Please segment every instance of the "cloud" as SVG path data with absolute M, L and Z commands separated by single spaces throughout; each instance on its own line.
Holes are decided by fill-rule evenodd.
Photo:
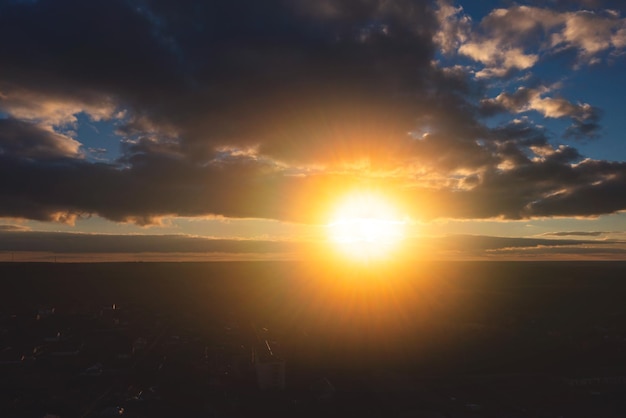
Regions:
M 600 231 L 559 231 L 555 232 L 549 232 L 541 235 L 552 236 L 590 236 L 594 237 L 601 236 L 612 232 Z
M 601 128 L 599 124 L 601 113 L 599 109 L 587 103 L 573 103 L 563 97 L 545 97 L 552 89 L 546 86 L 530 87 L 522 86 L 512 93 L 502 92 L 494 98 L 483 99 L 480 103 L 481 112 L 487 116 L 506 111 L 516 114 L 531 111 L 537 111 L 546 118 L 569 118 L 572 122 L 563 135 L 567 138 L 582 139 L 594 139 L 598 137 Z
M 457 35 L 454 42 L 446 42 L 447 52 L 454 45 L 459 45 L 456 52 L 484 65 L 475 75 L 480 78 L 507 77 L 516 71 L 530 69 L 536 65 L 542 57 L 570 49 L 576 53 L 576 66 L 598 63 L 602 58 L 602 54 L 608 52 L 615 54 L 621 53 L 626 45 L 626 19 L 620 17 L 618 12 L 609 9 L 594 11 L 589 10 L 561 11 L 540 7 L 521 5 L 515 5 L 508 8 L 495 9 L 482 20 L 476 30 L 470 31 L 464 30 L 462 35 Z M 454 14 L 448 13 L 442 25 L 447 34 L 455 31 L 447 28 L 467 27 L 467 18 L 456 9 Z
M 506 248 L 489 251 L 490 256 L 496 259 L 543 260 L 596 260 L 603 261 L 626 260 L 626 248 L 622 247 L 603 245 L 594 245 L 585 247 L 577 246 L 541 246 L 526 248 Z
M 437 19 L 439 27 L 438 31 L 435 33 L 434 40 L 444 54 L 449 54 L 456 51 L 460 45 L 467 41 L 471 28 L 471 19 L 469 16 L 462 14 L 463 8 L 460 6 L 454 6 L 450 0 L 438 0 L 435 15 Z
M 514 248 L 525 248 L 543 246 L 559 246 L 586 245 L 593 244 L 595 241 L 577 240 L 562 240 L 538 238 L 508 237 L 480 236 L 481 235 L 451 235 L 433 240 L 441 247 L 449 250 L 452 249 L 462 250 L 468 248 L 481 251 Z
M 619 14 L 615 12 L 609 11 L 602 13 L 596 13 L 589 11 L 582 11 L 574 13 L 570 13 L 565 16 L 565 28 L 559 33 L 554 34 L 551 41 L 553 47 L 573 47 L 579 50 L 579 56 L 582 61 L 594 63 L 598 54 L 611 48 L 620 49 L 625 46 L 624 39 L 624 31 L 626 28 L 626 20 L 619 18 Z
M 626 259 L 626 246 L 624 241 L 615 241 L 611 242 L 591 240 L 531 238 L 519 237 L 503 237 L 472 235 L 451 235 L 449 236 L 429 239 L 422 245 L 433 254 L 438 254 L 434 258 L 467 259 L 479 259 L 502 260 L 512 259 L 545 260 L 607 260 Z
M 152 260 L 170 260 L 173 253 L 177 259 L 195 260 L 218 259 L 248 259 L 305 258 L 314 248 L 319 250 L 320 243 L 292 241 L 242 240 L 205 238 L 185 235 L 120 235 L 27 231 L 0 228 L 0 255 L 18 260 L 29 260 L 52 261 L 52 255 L 58 255 L 60 260 L 78 261 L 137 260 L 131 256 Z M 424 237 L 406 243 L 407 247 L 429 254 L 428 257 L 457 259 L 470 258 L 488 259 L 495 258 L 530 257 L 540 259 L 566 258 L 571 259 L 613 257 L 623 258 L 626 254 L 623 241 L 601 242 L 590 240 L 532 238 L 518 238 L 472 235 L 452 235 L 443 237 Z
M 22 225 L 10 224 L 0 224 L 0 231 L 26 231 L 30 230 L 30 228 Z
M 66 157 L 80 158 L 81 154 L 80 148 L 81 144 L 77 141 L 69 137 L 50 130 L 44 127 L 9 118 L 10 119 L 0 119 L 0 156 L 6 156 L 22 158 L 51 159 Z
M 94 253 L 98 254 L 117 253 L 199 253 L 213 252 L 234 253 L 257 253 L 288 252 L 297 250 L 300 244 L 282 241 L 238 240 L 201 238 L 183 235 L 122 235 L 88 234 L 56 232 L 22 231 L 0 229 L 0 252 L 13 251 L 67 253 Z
M 599 214 L 616 212 L 622 209 L 626 204 L 626 199 L 621 192 L 626 186 L 626 163 L 612 163 L 599 161 L 585 160 L 573 168 L 577 178 L 576 182 L 550 194 L 545 195 L 542 199 L 529 203 L 525 209 L 528 214 L 534 216 L 595 216 Z
M 94 214 L 116 222 L 154 223 L 164 216 L 225 216 L 321 223 L 333 202 L 347 191 L 370 188 L 396 196 L 409 216 L 422 219 L 454 217 L 518 219 L 539 216 L 594 216 L 626 209 L 626 203 L 616 191 L 624 189 L 624 164 L 587 160 L 574 148 L 561 143 L 544 127 L 531 121 L 527 112 L 537 112 L 546 118 L 565 118 L 573 123 L 563 139 L 597 135 L 600 111 L 591 104 L 572 101 L 539 83 L 487 98 L 493 88 L 468 65 L 445 65 L 436 61 L 438 47 L 451 54 L 454 47 L 483 66 L 479 70 L 497 72 L 531 68 L 546 54 L 572 47 L 586 62 L 621 47 L 621 18 L 604 11 L 590 15 L 519 6 L 494 11 L 482 21 L 476 33 L 460 8 L 441 1 L 435 9 L 428 2 L 367 0 L 197 2 L 188 1 L 168 2 L 41 0 L 37 2 L 5 2 L 0 5 L 0 37 L 10 41 L 0 43 L 0 108 L 0 216 L 71 223 Z M 120 145 L 120 159 L 104 163 L 84 158 L 83 147 L 94 156 L 98 151 L 81 143 L 86 140 L 65 130 L 81 113 L 113 125 Z M 601 20 L 609 26 L 587 45 L 578 34 L 565 31 L 567 19 L 576 17 L 591 31 Z M 514 119 L 492 127 L 486 117 L 513 113 Z M 606 48 L 598 39 L 611 35 Z
M 574 104 L 563 98 L 542 97 L 550 90 L 544 87 L 538 88 L 533 88 L 519 87 L 514 93 L 510 94 L 506 93 L 502 93 L 493 99 L 486 99 L 483 103 L 494 107 L 499 105 L 504 109 L 517 113 L 533 110 L 540 112 L 544 117 L 551 118 L 555 118 L 570 117 L 583 120 L 593 118 L 594 116 L 594 109 L 588 104 Z
M 487 40 L 479 42 L 469 42 L 462 45 L 459 49 L 459 53 L 467 56 L 486 65 L 487 67 L 476 73 L 476 76 L 480 78 L 503 77 L 511 73 L 512 70 L 524 70 L 530 68 L 537 62 L 538 58 L 537 54 L 526 54 L 523 49 L 518 47 L 508 48 L 504 48 L 499 44 L 497 40 Z
M 3 90 L 0 85 L 0 109 L 15 119 L 32 122 L 50 128 L 75 124 L 77 120 L 76 115 L 82 112 L 90 116 L 91 120 L 98 121 L 112 118 L 115 114 L 115 104 L 109 97 L 75 97 L 60 95 L 56 97 L 45 92 L 29 90 L 18 88 L 5 87 Z

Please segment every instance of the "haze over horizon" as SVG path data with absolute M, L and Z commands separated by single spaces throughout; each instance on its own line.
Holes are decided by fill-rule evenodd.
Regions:
M 0 189 L 0 261 L 50 261 L 56 255 L 62 261 L 134 260 L 138 254 L 149 260 L 297 259 L 325 245 L 333 216 L 344 197 L 355 193 L 374 194 L 394 206 L 393 225 L 403 223 L 403 255 L 423 259 L 562 259 L 626 260 L 626 162 L 623 73 L 626 68 L 626 7 L 612 0 L 538 1 L 285 0 L 220 2 L 125 0 L 84 2 L 73 0 L 0 0 Z

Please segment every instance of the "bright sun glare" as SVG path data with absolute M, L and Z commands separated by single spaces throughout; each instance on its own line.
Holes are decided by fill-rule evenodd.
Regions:
M 395 207 L 383 196 L 371 194 L 357 194 L 349 196 L 339 204 L 328 225 L 329 238 L 341 252 L 357 260 L 366 261 L 389 258 L 403 240 L 405 233 L 406 221 L 402 219 Z

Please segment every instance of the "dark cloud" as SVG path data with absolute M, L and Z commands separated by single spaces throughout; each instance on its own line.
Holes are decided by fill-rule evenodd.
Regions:
M 25 217 L 39 220 L 73 222 L 76 218 L 96 214 L 115 221 L 130 221 L 143 224 L 155 223 L 159 217 L 168 215 L 199 216 L 213 213 L 242 218 L 270 218 L 304 222 L 321 221 L 320 214 L 312 214 L 312 208 L 328 209 L 327 205 L 347 190 L 359 185 L 360 180 L 352 176 L 325 174 L 314 176 L 287 176 L 271 165 L 260 161 L 237 158 L 203 166 L 194 165 L 176 156 L 149 153 L 134 155 L 128 169 L 102 163 L 91 163 L 84 160 L 64 159 L 37 161 L 0 157 L 0 214 L 11 217 Z
M 66 157 L 75 157 L 80 155 L 79 149 L 80 143 L 71 138 L 41 127 L 14 119 L 0 119 L 0 155 L 18 158 L 32 158 L 45 160 Z
M 214 252 L 237 253 L 262 253 L 291 252 L 301 247 L 301 243 L 275 241 L 212 239 L 194 237 L 183 235 L 117 235 L 87 234 L 52 232 L 26 232 L 0 229 L 0 252 L 16 252 L 20 251 L 29 252 L 78 253 L 141 253 L 145 252 L 166 253 L 201 253 Z
M 494 258 L 507 258 L 537 260 L 579 260 L 583 259 L 592 260 L 622 260 L 626 259 L 626 248 L 614 247 L 606 245 L 593 245 L 588 247 L 580 246 L 541 246 L 526 248 L 506 248 L 490 251 L 488 254 Z
M 585 240 L 572 240 L 554 239 L 511 237 L 480 236 L 478 235 L 453 235 L 432 240 L 439 248 L 450 250 L 463 250 L 469 248 L 478 251 L 493 250 L 513 248 L 528 248 L 542 246 L 581 246 L 593 244 L 598 242 Z
M 26 87 L 44 92 L 53 92 L 62 97 L 71 96 L 85 101 L 97 94 L 120 96 L 127 100 L 151 98 L 162 102 L 164 93 L 173 91 L 173 86 L 180 84 L 175 57 L 163 44 L 151 21 L 139 12 L 137 5 L 119 0 L 95 2 L 90 5 L 74 0 L 49 1 L 42 0 L 31 3 L 3 2 L 0 6 L 0 36 L 10 41 L 1 43 L 0 52 L 4 62 L 0 74 L 4 85 Z
M 372 187 L 401 198 L 407 212 L 417 217 L 502 218 L 517 219 L 534 216 L 589 216 L 626 209 L 619 190 L 624 190 L 624 164 L 585 160 L 575 148 L 554 142 L 561 138 L 523 116 L 491 128 L 484 119 L 534 110 L 548 118 L 566 118 L 573 122 L 564 139 L 597 137 L 600 113 L 593 105 L 570 102 L 535 80 L 523 88 L 486 99 L 487 85 L 469 68 L 435 64 L 437 18 L 430 2 L 366 0 L 194 2 L 190 1 L 113 1 L 42 0 L 35 2 L 0 2 L 0 110 L 9 116 L 0 120 L 0 216 L 69 222 L 95 214 L 111 220 L 149 224 L 166 215 L 199 216 L 218 214 L 230 217 L 258 217 L 306 222 L 321 221 L 331 202 L 347 190 Z M 69 131 L 81 111 L 91 119 L 115 121 L 122 155 L 116 162 L 95 162 L 84 158 L 79 137 L 72 138 Z M 528 9 L 515 8 L 514 12 L 528 17 Z M 101 151 L 88 149 L 95 157 Z
M 580 165 L 582 169 L 576 169 L 578 180 L 565 189 L 534 202 L 528 205 L 528 215 L 535 216 L 595 216 L 601 214 L 613 213 L 626 207 L 626 197 L 623 192 L 626 188 L 626 163 L 592 162 Z
M 590 259 L 607 260 L 624 259 L 626 252 L 623 241 L 615 241 L 609 242 L 603 241 L 572 239 L 558 239 L 484 236 L 476 235 L 453 235 L 444 237 L 428 239 L 424 244 L 425 248 L 433 254 L 437 254 L 441 257 L 485 259 L 507 259 L 552 260 Z
M 543 235 L 552 236 L 601 236 L 609 233 L 611 232 L 601 231 L 559 231 L 557 232 L 552 232 L 543 234 Z
M 29 229 L 30 228 L 21 225 L 7 224 L 0 224 L 0 231 L 28 231 Z
M 8 230 L 0 229 L 0 253 L 49 254 L 58 254 L 65 260 L 70 255 L 78 256 L 74 259 L 88 260 L 79 256 L 90 253 L 92 261 L 105 260 L 110 258 L 112 254 L 151 254 L 154 259 L 158 259 L 159 255 L 176 254 L 180 255 L 193 254 L 208 256 L 213 253 L 241 255 L 260 254 L 287 254 L 300 259 L 312 250 L 319 247 L 315 243 L 296 241 L 238 240 L 204 238 L 185 235 L 112 235 Z M 427 248 L 432 256 L 477 257 L 481 258 L 502 255 L 534 256 L 541 255 L 547 256 L 560 255 L 578 256 L 611 254 L 615 256 L 625 255 L 626 250 L 619 245 L 624 242 L 600 242 L 588 240 L 527 238 L 520 238 L 468 235 L 454 235 L 443 237 L 422 237 L 414 242 L 407 242 L 407 248 L 418 248 L 420 252 Z M 49 256 L 41 260 L 50 261 Z M 18 259 L 24 258 L 21 254 Z
M 494 98 L 480 100 L 480 113 L 485 116 L 492 116 L 502 112 L 521 113 L 533 110 L 538 112 L 547 118 L 568 118 L 573 122 L 564 133 L 564 137 L 570 139 L 596 139 L 599 135 L 601 128 L 599 123 L 602 113 L 599 109 L 588 104 L 574 103 L 560 97 L 550 97 L 544 96 L 550 92 L 549 88 L 542 86 L 532 87 L 520 87 L 512 93 L 503 92 Z
M 408 99 L 421 90 L 433 51 L 430 39 L 431 14 L 424 2 L 332 1 L 334 13 L 321 13 L 308 2 L 267 1 L 209 2 L 201 5 L 190 1 L 96 2 L 88 6 L 80 2 L 43 0 L 34 4 L 6 4 L 2 11 L 0 37 L 13 40 L 0 48 L 0 55 L 8 64 L 0 72 L 0 77 L 9 87 L 38 85 L 80 98 L 95 91 L 105 97 L 114 96 L 120 106 L 131 110 L 128 123 L 136 128 L 141 120 L 149 120 L 152 125 L 173 127 L 187 152 L 197 158 L 210 158 L 213 146 L 225 144 L 262 144 L 262 151 L 281 158 L 320 159 L 333 151 L 327 147 L 339 141 L 377 142 L 370 137 L 375 134 L 394 138 L 410 129 L 416 109 L 416 101 Z
M 510 143 L 514 144 L 520 152 L 524 150 L 522 147 L 530 147 L 534 146 L 543 147 L 549 145 L 549 134 L 545 128 L 536 125 L 530 122 L 528 118 L 522 118 L 493 128 L 490 132 L 495 142 Z
M 564 137 L 570 139 L 580 140 L 595 139 L 599 137 L 602 127 L 597 121 L 597 117 L 593 116 L 593 117 L 581 119 L 575 119 L 571 126 L 568 127 L 564 133 Z

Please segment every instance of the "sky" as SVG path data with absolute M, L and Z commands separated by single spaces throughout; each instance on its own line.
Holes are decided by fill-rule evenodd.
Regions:
M 626 9 L 621 1 L 584 0 L 568 1 L 255 0 L 224 1 L 106 0 L 0 0 L 0 203 L 0 261 L 283 259 L 299 258 L 323 244 L 333 211 L 344 196 L 356 193 L 374 194 L 393 204 L 407 228 L 404 250 L 410 257 L 460 259 L 626 259 L 626 147 L 624 143 L 626 82 Z

